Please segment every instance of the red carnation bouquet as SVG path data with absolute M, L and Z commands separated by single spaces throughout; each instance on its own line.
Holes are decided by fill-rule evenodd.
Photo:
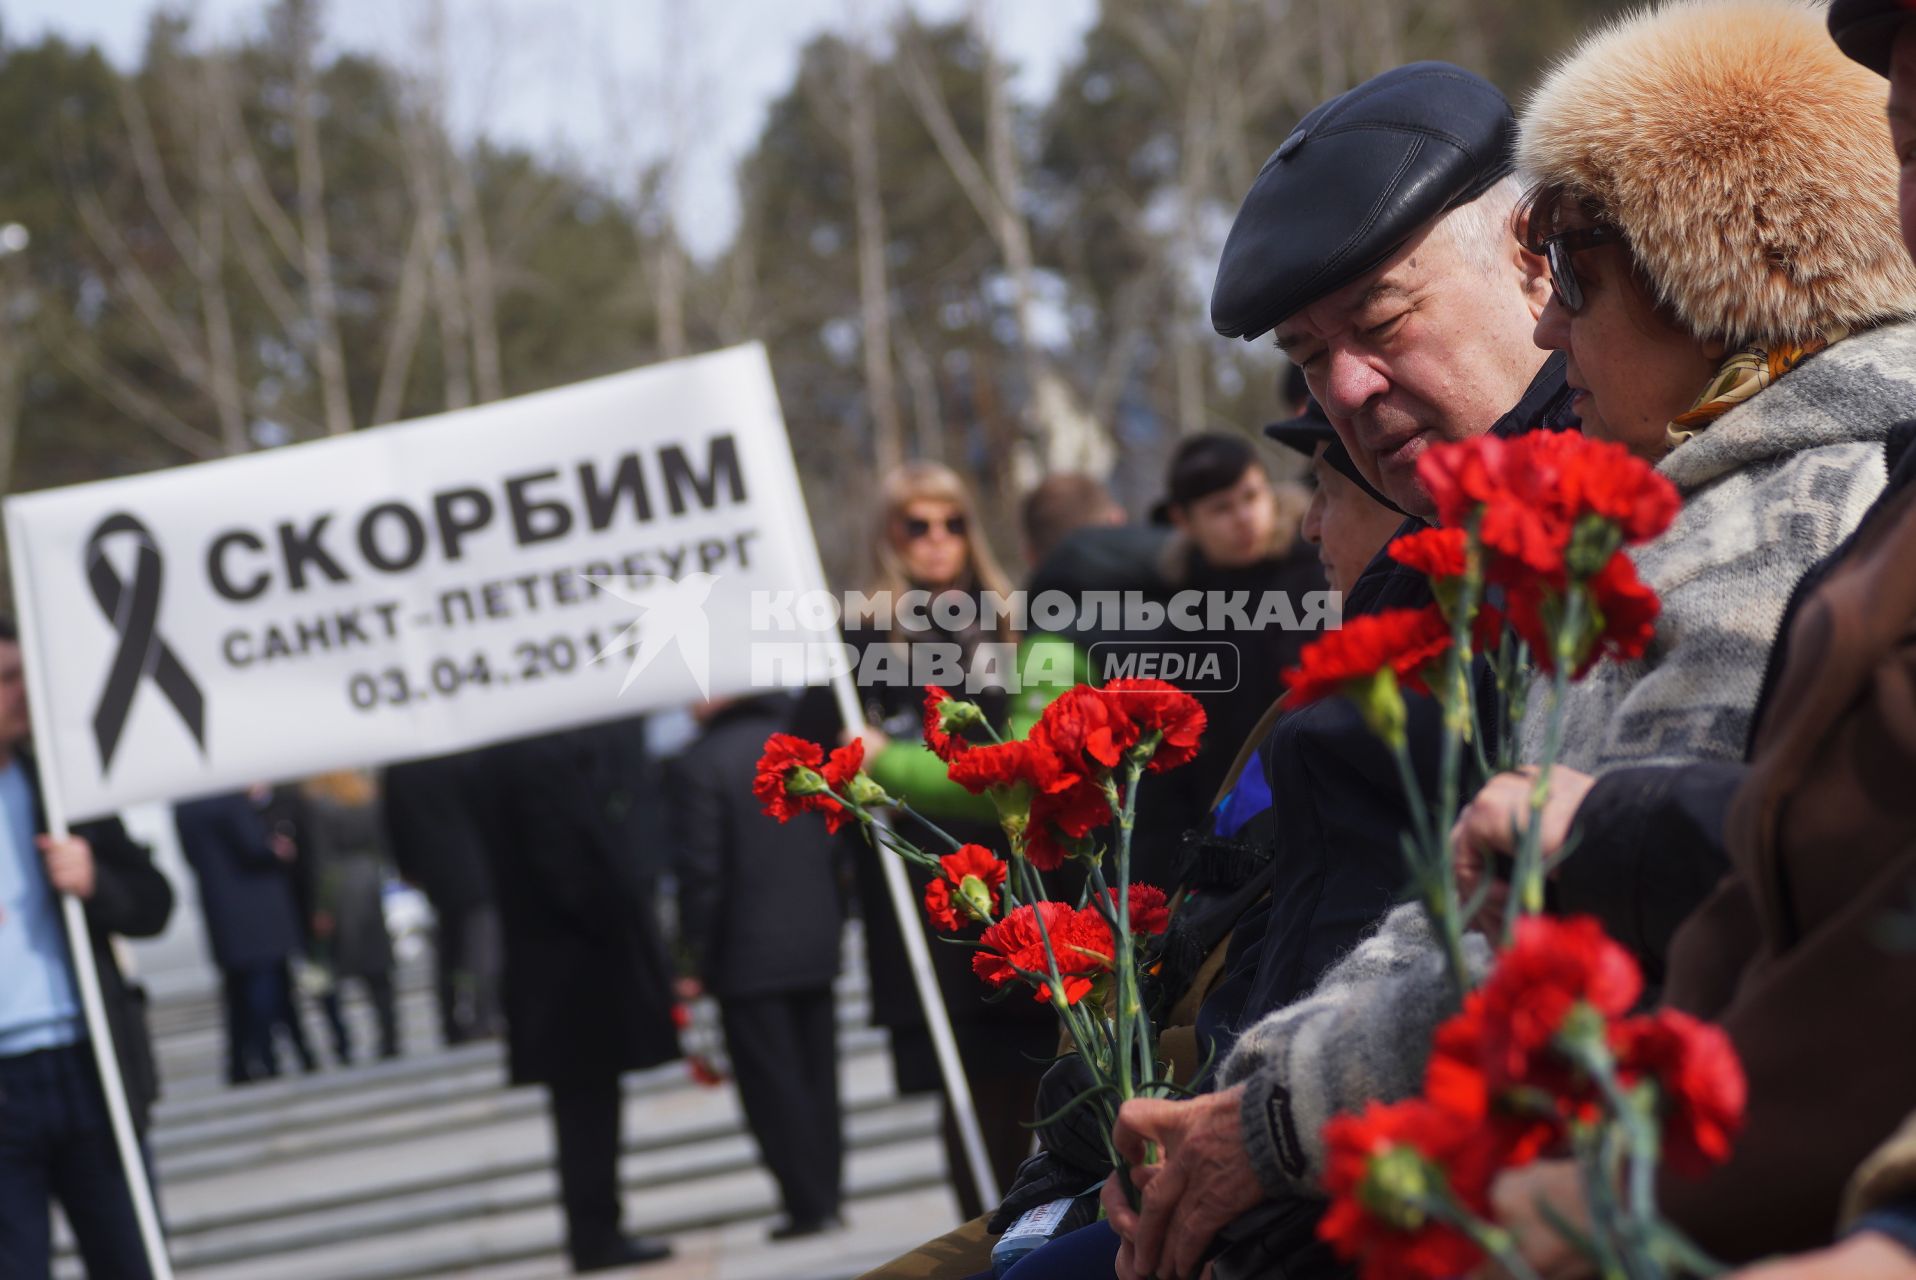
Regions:
M 1623 549 L 1659 536 L 1675 516 L 1679 498 L 1666 480 L 1617 445 L 1541 431 L 1513 439 L 1487 437 L 1428 449 L 1418 475 L 1437 505 L 1439 526 L 1393 541 L 1389 556 L 1430 579 L 1436 604 L 1357 618 L 1308 648 L 1286 680 L 1292 705 L 1345 695 L 1392 750 L 1413 815 L 1404 843 L 1418 897 L 1446 949 L 1463 1008 L 1437 1030 L 1423 1096 L 1334 1118 L 1324 1129 L 1330 1206 L 1319 1232 L 1369 1280 L 1465 1275 L 1491 1256 L 1522 1280 L 1535 1278 L 1491 1209 L 1491 1186 L 1499 1174 L 1550 1157 L 1575 1161 L 1588 1222 L 1546 1217 L 1605 1276 L 1639 1280 L 1720 1270 L 1660 1217 L 1654 1195 L 1659 1164 L 1692 1175 L 1726 1159 L 1743 1110 L 1745 1081 L 1727 1036 L 1674 1011 L 1632 1016 L 1643 986 L 1635 961 L 1591 920 L 1541 918 L 1545 875 L 1540 818 L 1562 738 L 1562 706 L 1569 685 L 1601 661 L 1640 658 L 1653 636 L 1659 605 Z M 1518 840 L 1495 966 L 1478 986 L 1465 959 L 1464 933 L 1488 899 L 1459 900 L 1450 841 L 1468 763 L 1483 778 L 1520 762 L 1487 758 L 1481 726 L 1491 714 L 1515 725 L 1537 674 L 1549 678 L 1543 752 Z M 1419 785 L 1408 754 L 1404 689 L 1433 696 L 1445 729 L 1434 804 Z M 1497 706 L 1478 705 L 1493 688 Z
M 934 687 L 925 701 L 924 738 L 955 783 L 994 802 L 1010 855 L 956 840 L 863 772 L 863 744 L 857 740 L 828 754 L 819 745 L 783 734 L 772 735 L 758 766 L 754 789 L 766 811 L 783 822 L 800 813 L 818 812 L 831 830 L 856 820 L 869 838 L 931 873 L 923 903 L 934 928 L 957 936 L 977 927 L 972 969 L 991 992 L 1023 986 L 1054 1007 L 1096 1083 L 1081 1099 L 1103 1109 L 1107 1141 L 1119 1104 L 1130 1098 L 1174 1089 L 1157 1059 L 1155 1026 L 1141 994 L 1140 969 L 1148 960 L 1148 940 L 1166 931 L 1172 906 L 1162 888 L 1131 882 L 1131 846 L 1140 778 L 1185 764 L 1197 751 L 1206 716 L 1196 700 L 1163 680 L 1123 679 L 1098 687 L 1077 685 L 1054 700 L 1024 739 L 1004 740 L 977 706 Z M 1084 866 L 1086 888 L 1076 903 L 1050 899 L 1042 876 L 1071 859 Z M 946 842 L 945 853 L 929 853 L 879 817 L 894 808 Z

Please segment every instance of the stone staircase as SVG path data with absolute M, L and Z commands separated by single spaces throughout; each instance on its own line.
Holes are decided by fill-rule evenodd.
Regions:
M 400 1000 L 407 1056 L 231 1089 L 224 1084 L 217 1002 L 210 994 L 172 995 L 154 1004 L 152 1022 L 166 1090 L 150 1138 L 176 1269 L 184 1280 L 395 1280 L 407 1277 L 467 1276 L 498 1280 L 567 1275 L 543 1091 L 505 1087 L 501 1046 L 490 1043 L 440 1049 L 423 973 L 408 972 Z M 958 1210 L 948 1188 L 935 1099 L 895 1095 L 882 1032 L 866 1027 L 861 964 L 840 989 L 841 1067 L 847 1141 L 848 1232 L 772 1247 L 764 1235 L 778 1215 L 774 1184 L 761 1168 L 731 1087 L 701 1087 L 679 1063 L 627 1077 L 622 1179 L 630 1229 L 673 1239 L 675 1260 L 628 1273 L 660 1280 L 849 1277 L 955 1224 Z M 353 1010 L 359 1046 L 373 1043 L 366 1010 Z M 81 1274 L 72 1257 L 62 1257 L 61 1277 Z

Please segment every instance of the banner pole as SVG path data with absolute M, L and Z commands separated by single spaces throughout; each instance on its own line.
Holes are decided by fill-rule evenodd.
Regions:
M 85 1022 L 122 1166 L 153 1280 L 173 1280 L 174 1275 L 161 1231 L 155 1201 L 134 1128 L 111 1029 L 107 1019 L 91 942 L 91 932 L 81 900 L 68 893 L 59 895 L 76 986 L 81 996 Z M 70 837 L 57 762 L 50 750 L 48 723 L 52 709 L 46 695 L 33 612 L 31 582 L 24 547 L 24 537 L 9 504 L 5 520 L 13 595 L 18 615 L 23 667 L 28 690 L 35 756 L 40 765 L 40 789 L 47 833 L 57 841 Z
M 1002 1197 L 988 1156 L 970 1088 L 962 1066 L 948 1012 L 932 965 L 929 947 L 902 860 L 879 847 L 876 851 L 909 961 L 916 992 L 924 1012 L 944 1080 L 946 1090 L 980 1201 L 995 1209 Z M 833 685 L 844 726 L 852 733 L 859 733 L 867 724 L 848 665 L 835 663 Z M 876 820 L 886 822 L 882 814 Z

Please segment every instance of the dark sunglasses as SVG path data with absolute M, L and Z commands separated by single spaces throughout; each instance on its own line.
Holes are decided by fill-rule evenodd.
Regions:
M 1621 235 L 1616 229 L 1602 226 L 1569 229 L 1545 237 L 1538 248 L 1547 263 L 1554 291 L 1564 308 L 1573 314 L 1580 311 L 1584 303 L 1583 287 L 1574 269 L 1573 258 L 1576 253 L 1601 245 L 1621 242 Z
M 933 529 L 934 522 L 919 518 L 906 518 L 903 523 L 904 530 L 908 540 L 920 540 L 929 536 Z M 942 523 L 946 533 L 954 537 L 963 537 L 967 529 L 967 518 L 961 515 L 946 518 Z

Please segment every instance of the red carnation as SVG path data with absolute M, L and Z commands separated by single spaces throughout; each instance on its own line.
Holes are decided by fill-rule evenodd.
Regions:
M 1647 541 L 1666 531 L 1680 507 L 1680 498 L 1673 485 L 1649 464 L 1615 442 L 1600 441 L 1577 433 L 1539 433 L 1531 449 L 1555 453 L 1568 511 L 1574 517 L 1593 514 L 1616 526 L 1630 545 Z
M 927 884 L 924 896 L 925 907 L 934 927 L 944 932 L 958 932 L 965 922 L 954 903 L 951 891 L 951 882 L 942 878 L 935 878 Z
M 1570 537 L 1570 523 L 1551 499 L 1556 492 L 1554 479 L 1538 472 L 1526 437 L 1510 440 L 1487 435 L 1456 443 L 1434 446 L 1422 453 L 1418 463 L 1418 478 L 1431 495 L 1442 526 L 1463 529 L 1474 514 L 1478 519 L 1478 533 L 1485 546 L 1517 562 L 1532 573 L 1553 574 L 1561 571 L 1563 551 Z
M 1590 516 L 1614 525 L 1626 543 L 1642 542 L 1662 533 L 1680 504 L 1674 486 L 1620 446 L 1571 433 L 1534 432 L 1509 440 L 1488 436 L 1433 447 L 1420 456 L 1418 472 L 1445 526 L 1463 528 L 1474 514 L 1484 546 L 1533 574 L 1556 578 L 1564 570 L 1564 556 L 1581 522 Z M 1507 568 L 1492 575 L 1509 580 Z
M 1130 721 L 1136 738 L 1155 731 L 1162 735 L 1146 768 L 1152 772 L 1162 772 L 1182 765 L 1195 757 L 1206 725 L 1206 714 L 1195 698 L 1165 681 L 1154 679 L 1126 678 L 1110 681 L 1100 690 L 1117 714 Z
M 1416 1201 L 1446 1196 L 1478 1215 L 1486 1212 L 1489 1168 L 1471 1157 L 1474 1131 L 1467 1121 L 1423 1100 L 1415 1099 L 1392 1104 L 1370 1103 L 1361 1114 L 1335 1116 L 1323 1129 L 1327 1149 L 1325 1184 L 1331 1203 L 1317 1229 L 1342 1260 L 1358 1262 L 1365 1280 L 1445 1280 L 1472 1272 L 1485 1256 L 1466 1234 L 1433 1218 Z M 1467 1179 L 1445 1172 L 1453 1167 L 1471 1171 Z
M 1034 764 L 1032 745 L 1026 741 L 1013 741 L 1001 744 L 973 745 L 951 757 L 948 762 L 947 773 L 950 779 L 974 794 L 981 794 L 990 789 L 1012 787 L 1033 781 L 1040 771 Z
M 1396 539 L 1389 544 L 1386 551 L 1392 559 L 1433 579 L 1453 579 L 1463 577 L 1466 571 L 1467 536 L 1462 528 L 1429 528 Z
M 1018 907 L 980 935 L 981 950 L 973 957 L 974 974 L 995 988 L 1030 975 L 1042 1003 L 1051 999 L 1045 938 L 1049 938 L 1064 988 L 1063 998 L 1072 1005 L 1093 987 L 1091 975 L 1110 969 L 1114 950 L 1109 929 L 1093 909 L 1078 910 L 1059 902 L 1043 901 Z M 1044 932 L 1038 926 L 1041 912 Z
M 1475 1015 L 1484 1030 L 1484 1065 L 1493 1087 L 1534 1082 L 1540 1070 L 1540 1055 L 1547 1054 L 1573 1008 L 1585 1003 L 1606 1019 L 1626 1014 L 1642 991 L 1639 967 L 1626 950 L 1606 936 L 1597 920 L 1587 917 L 1560 919 L 1538 916 L 1519 920 L 1513 944 L 1503 952 L 1484 985 L 1466 1001 L 1465 1015 Z
M 1000 904 L 999 890 L 1007 879 L 1009 866 L 984 847 L 976 844 L 965 844 L 954 852 L 938 859 L 944 878 L 933 882 L 957 891 L 957 905 L 974 918 L 990 918 L 996 914 Z M 981 888 L 966 891 L 966 879 L 974 879 Z
M 1435 604 L 1419 609 L 1396 609 L 1346 620 L 1341 628 L 1328 632 L 1303 650 L 1298 666 L 1282 674 L 1288 689 L 1285 702 L 1295 708 L 1344 691 L 1347 684 L 1367 679 L 1388 667 L 1406 686 L 1419 691 L 1427 690 L 1420 672 L 1445 654 L 1451 639 L 1449 626 Z
M 1583 594 L 1585 622 L 1572 675 L 1579 678 L 1603 658 L 1625 661 L 1641 657 L 1654 637 L 1661 604 L 1654 591 L 1641 582 L 1629 557 L 1619 550 L 1588 581 L 1568 587 Z M 1555 670 L 1555 659 L 1550 643 L 1550 631 L 1561 622 L 1564 606 L 1563 588 L 1533 584 L 1508 593 L 1509 624 L 1529 645 L 1539 670 L 1547 673 Z
M 925 744 L 939 758 L 948 763 L 959 753 L 971 745 L 962 738 L 947 732 L 943 727 L 941 704 L 949 700 L 951 696 L 941 687 L 933 686 L 927 692 L 924 703 L 923 721 Z
M 820 771 L 834 791 L 840 789 L 862 770 L 865 749 L 863 739 L 854 737 L 847 743 L 831 751 Z
M 1631 560 L 1618 551 L 1586 585 L 1600 626 L 1585 666 L 1601 655 L 1622 661 L 1641 657 L 1654 637 L 1656 620 L 1660 612 L 1660 602 L 1655 592 L 1641 581 Z
M 783 823 L 801 812 L 823 812 L 828 830 L 836 832 L 851 815 L 829 791 L 815 788 L 843 786 L 862 766 L 863 740 L 854 739 L 852 743 L 833 752 L 828 763 L 819 745 L 786 733 L 771 734 L 756 768 L 752 791 L 766 813 Z M 790 788 L 796 780 L 801 788 L 796 793 Z
M 1006 882 L 1009 867 L 988 849 L 975 843 L 966 843 L 954 852 L 938 859 L 945 876 L 954 885 L 961 885 L 966 876 L 975 876 L 990 888 L 996 890 Z
M 1032 799 L 1026 829 L 1024 855 L 1038 871 L 1054 871 L 1076 851 L 1072 846 L 1086 839 L 1091 832 L 1113 820 L 1110 803 L 1104 788 L 1089 781 L 1081 781 L 1059 792 L 1038 794 Z
M 1029 739 L 1050 749 L 1067 771 L 1086 777 L 1115 767 L 1138 738 L 1138 727 L 1099 690 L 1086 685 L 1076 685 L 1048 703 Z
M 1679 1011 L 1664 1009 L 1652 1015 L 1624 1020 L 1610 1029 L 1620 1077 L 1628 1084 L 1644 1077 L 1656 1081 L 1663 1124 L 1662 1149 L 1670 1166 L 1686 1176 L 1699 1177 L 1728 1159 L 1734 1136 L 1741 1126 L 1747 1091 L 1745 1077 L 1729 1037 L 1719 1028 L 1699 1021 Z
M 1128 888 L 1130 931 L 1137 936 L 1153 936 L 1163 933 L 1169 924 L 1170 914 L 1167 897 L 1163 890 L 1149 884 L 1133 883 Z M 1119 899 L 1119 891 L 1114 887 L 1108 891 L 1114 907 Z

